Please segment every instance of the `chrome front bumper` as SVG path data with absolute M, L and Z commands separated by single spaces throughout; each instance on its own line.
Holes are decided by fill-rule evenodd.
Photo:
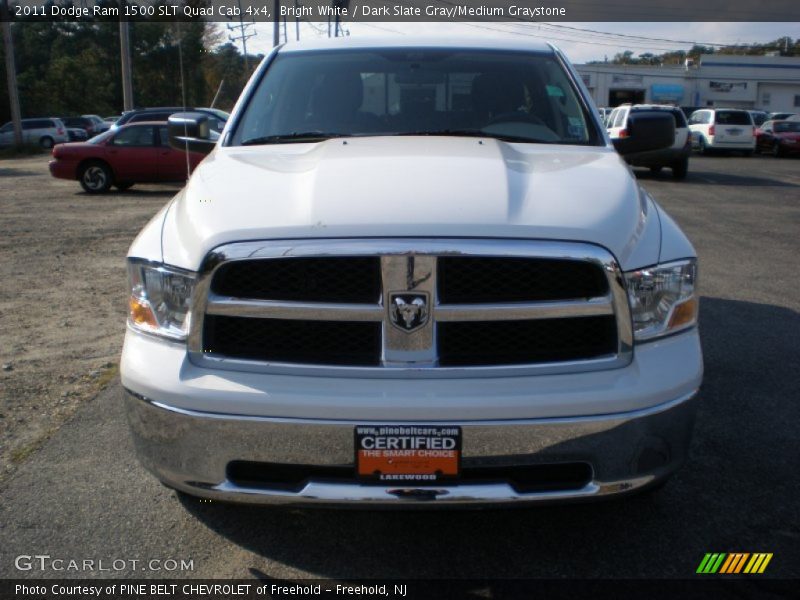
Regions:
M 628 493 L 654 484 L 668 476 L 685 460 L 694 420 L 696 392 L 641 410 L 597 416 L 496 421 L 470 421 L 447 423 L 463 427 L 462 468 L 555 465 L 566 463 L 588 463 L 593 474 L 583 487 L 521 493 L 506 481 L 427 486 L 401 485 L 363 485 L 354 480 L 308 480 L 298 489 L 236 484 L 227 477 L 229 462 L 250 461 L 291 465 L 316 465 L 322 467 L 354 467 L 354 422 L 344 421 L 235 416 L 185 410 L 154 402 L 130 391 L 126 395 L 127 412 L 139 458 L 144 466 L 165 484 L 193 495 L 216 500 L 255 503 L 306 503 L 404 506 L 415 505 L 509 504 L 586 499 Z

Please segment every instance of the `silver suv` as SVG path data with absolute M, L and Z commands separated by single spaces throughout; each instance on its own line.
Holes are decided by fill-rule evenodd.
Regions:
M 22 119 L 23 139 L 23 143 L 28 144 L 37 144 L 44 148 L 52 148 L 55 144 L 69 141 L 68 136 L 67 129 L 62 121 L 57 118 L 38 118 L 34 119 Z M 7 122 L 0 130 L 0 146 L 9 146 L 14 144 L 14 131 L 12 122 Z

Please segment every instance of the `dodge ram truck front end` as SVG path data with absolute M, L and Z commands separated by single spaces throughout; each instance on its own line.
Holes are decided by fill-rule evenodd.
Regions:
M 665 480 L 686 459 L 702 375 L 695 250 L 668 215 L 641 189 L 597 122 L 578 77 L 557 49 L 488 41 L 458 44 L 424 41 L 382 45 L 361 40 L 337 46 L 276 50 L 253 76 L 219 142 L 179 194 L 145 228 L 129 250 L 129 320 L 121 362 L 129 420 L 141 463 L 166 485 L 200 497 L 257 503 L 490 504 L 589 499 L 645 489 Z

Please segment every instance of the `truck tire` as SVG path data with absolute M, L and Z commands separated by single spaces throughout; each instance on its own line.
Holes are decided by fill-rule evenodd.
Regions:
M 672 170 L 672 175 L 673 179 L 678 180 L 682 180 L 686 178 L 688 171 L 689 161 L 688 157 L 673 164 L 671 168 Z

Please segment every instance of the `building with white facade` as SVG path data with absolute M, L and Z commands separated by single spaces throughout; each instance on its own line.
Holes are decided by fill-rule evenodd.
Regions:
M 699 64 L 684 66 L 649 66 L 609 64 L 589 64 L 576 66 L 597 105 L 612 107 L 626 102 L 639 103 L 663 103 L 699 107 L 732 107 L 761 110 L 769 112 L 788 111 L 800 113 L 800 57 L 721 55 L 702 55 Z

